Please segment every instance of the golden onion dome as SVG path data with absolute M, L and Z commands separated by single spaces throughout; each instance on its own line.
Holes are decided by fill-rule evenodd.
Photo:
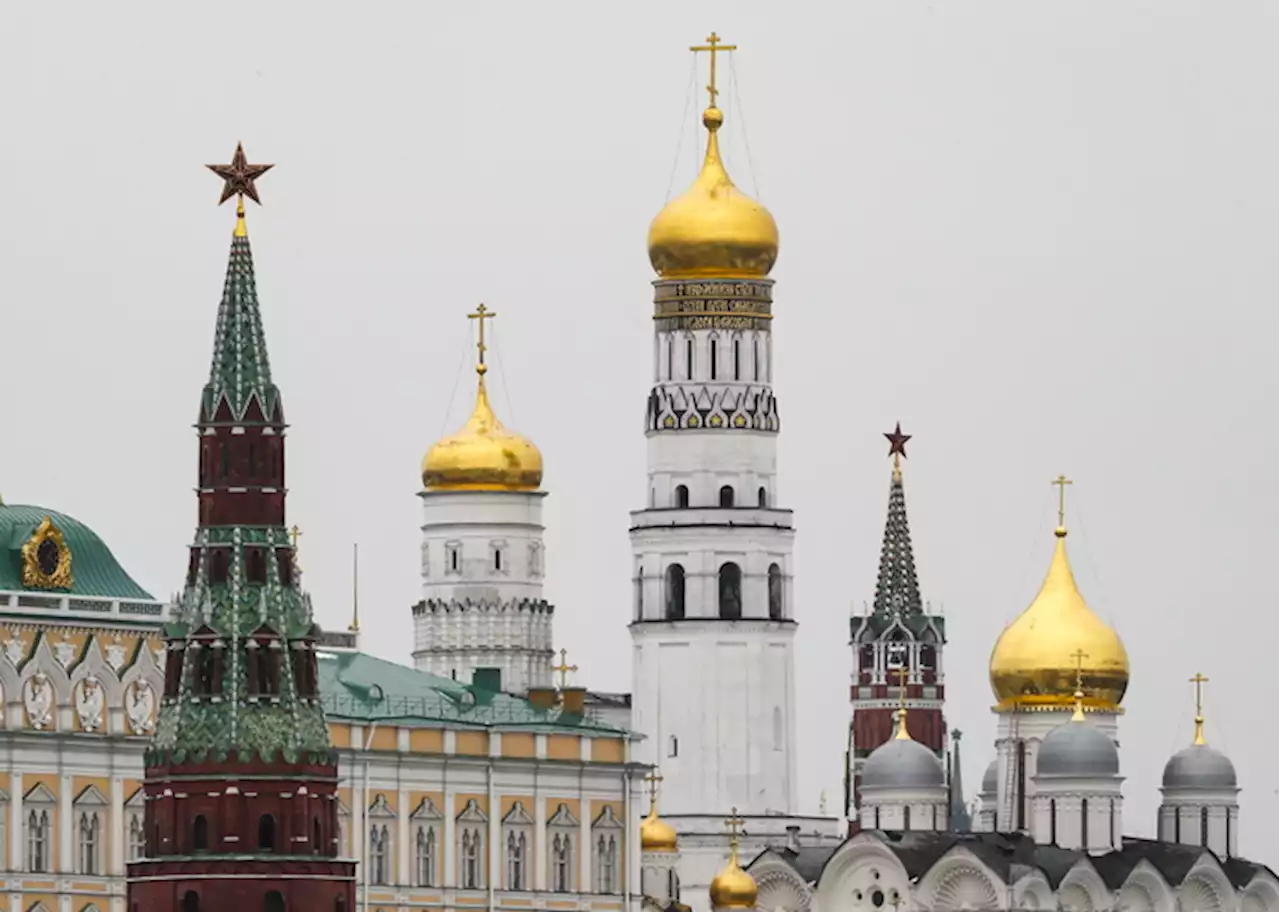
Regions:
M 721 159 L 717 133 L 723 121 L 723 113 L 713 105 L 703 113 L 703 123 L 709 133 L 703 166 L 693 184 L 685 193 L 668 203 L 652 221 L 648 236 L 648 249 L 652 266 L 661 278 L 764 278 L 771 271 L 778 256 L 779 236 L 775 220 L 766 208 L 738 189 L 729 177 Z
M 1066 551 L 1066 529 L 1060 524 L 1055 531 L 1057 542 L 1048 572 L 1032 604 L 1005 628 L 992 650 L 989 667 L 990 684 L 1001 708 L 1067 708 L 1076 703 L 1077 686 L 1083 693 L 1083 707 L 1113 710 L 1119 707 L 1128 685 L 1130 669 L 1126 650 L 1117 633 L 1088 607 L 1075 582 Z
M 730 861 L 716 876 L 710 884 L 709 893 L 713 909 L 754 909 L 758 894 L 757 884 L 751 876 L 739 866 L 736 840 L 731 844 Z
M 476 367 L 479 376 L 476 400 L 472 415 L 458 432 L 439 441 L 429 449 L 422 462 L 422 481 L 427 489 L 433 491 L 534 491 L 540 486 L 543 472 L 542 455 L 532 441 L 504 427 L 493 411 L 488 399 L 485 381 L 486 366 L 482 363 Z
M 651 806 L 648 816 L 642 821 L 640 829 L 642 851 L 649 852 L 675 852 L 678 848 L 678 837 L 676 831 L 669 825 L 660 819 L 658 815 L 656 801 Z

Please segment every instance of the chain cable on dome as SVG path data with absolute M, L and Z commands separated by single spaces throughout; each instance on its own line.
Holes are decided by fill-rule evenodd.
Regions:
M 436 439 L 438 440 L 444 437 L 449 428 L 449 421 L 453 404 L 455 400 L 458 387 L 462 373 L 469 351 L 472 346 L 471 337 L 470 320 L 466 327 L 465 341 L 462 347 L 462 353 L 455 374 L 453 387 L 442 417 L 441 427 Z
M 1021 608 L 1016 607 L 1019 603 L 1026 586 L 1027 579 L 1032 567 L 1037 564 L 1037 553 L 1041 546 L 1040 531 L 1042 527 L 1042 517 L 1045 512 L 1048 499 L 1051 495 L 1046 495 L 1035 515 L 1035 524 L 1030 534 L 1026 537 L 1029 542 L 1029 548 L 1027 556 L 1023 562 L 1022 571 L 1017 583 L 1013 597 L 1006 600 L 1006 604 L 1015 607 L 1011 618 L 1005 622 L 1005 627 L 1023 611 L 1030 602 L 1023 604 Z
M 1109 608 L 1110 604 L 1098 573 L 1096 563 L 1092 557 L 1088 544 L 1088 537 L 1083 518 L 1083 512 L 1080 505 L 1082 500 L 1078 493 L 1075 499 L 1075 517 L 1080 529 L 1079 539 L 1082 544 L 1084 555 L 1089 566 L 1090 574 L 1096 587 L 1096 597 L 1089 606 L 1110 625 L 1114 627 L 1115 615 Z
M 497 320 L 491 328 L 492 336 L 492 350 L 494 354 L 496 367 L 498 368 L 498 375 L 506 401 L 507 409 L 507 414 L 513 426 L 518 427 L 519 423 L 516 418 L 513 404 L 505 378 L 505 369 L 501 360 L 500 349 L 497 338 Z
M 664 204 L 670 201 L 672 187 L 674 183 L 683 142 L 687 127 L 688 113 L 693 93 L 696 73 L 696 56 L 691 62 L 684 104 L 680 121 L 680 128 L 672 167 L 669 176 L 668 186 L 665 195 Z M 693 147 L 695 154 L 695 168 L 696 164 L 697 143 L 693 143 Z
M 752 183 L 754 196 L 757 200 L 761 198 L 749 143 L 749 139 L 741 97 L 736 74 L 736 67 L 734 63 L 734 54 L 728 54 L 731 79 L 733 90 L 733 98 L 737 117 L 741 124 L 740 128 L 747 160 L 748 168 Z

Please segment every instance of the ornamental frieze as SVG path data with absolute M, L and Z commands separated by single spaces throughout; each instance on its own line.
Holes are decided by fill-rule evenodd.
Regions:
M 664 385 L 653 388 L 649 398 L 646 417 L 646 431 L 711 430 L 746 430 L 776 433 L 780 426 L 777 401 L 770 388 L 763 386 L 729 387 L 689 384 L 678 386 Z
M 655 303 L 667 300 L 689 298 L 736 298 L 753 299 L 771 302 L 772 280 L 758 281 L 718 282 L 714 281 L 700 282 L 655 282 Z
M 749 331 L 768 332 L 770 328 L 771 315 L 748 315 L 700 313 L 696 315 L 655 316 L 656 328 L 662 331 L 693 331 L 711 329 L 731 331 Z

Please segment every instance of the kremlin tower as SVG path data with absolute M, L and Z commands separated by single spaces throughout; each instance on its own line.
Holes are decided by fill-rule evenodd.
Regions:
M 853 673 L 850 691 L 851 713 L 846 795 L 846 812 L 853 830 L 869 816 L 861 811 L 862 772 L 872 752 L 906 730 L 909 708 L 912 743 L 926 747 L 940 764 L 944 759 L 946 726 L 943 711 L 945 692 L 941 657 L 946 642 L 944 618 L 930 614 L 921 597 L 906 510 L 901 461 L 910 435 L 903 434 L 899 424 L 892 433 L 886 433 L 893 462 L 888 508 L 874 602 L 870 612 L 850 619 Z
M 1129 660 L 1119 636 L 1088 607 L 1075 582 L 1066 550 L 1065 486 L 1072 483 L 1061 475 L 1055 482 L 1060 492 L 1056 545 L 1046 577 L 1030 606 L 1005 628 L 992 650 L 989 666 L 990 683 L 997 702 L 997 746 L 994 825 L 1000 833 L 1031 831 L 1038 753 L 1050 732 L 1080 713 L 1118 745 L 1117 722 L 1129 678 Z M 1100 805 L 1094 805 L 1100 817 L 1094 828 L 1109 825 Z
M 259 201 L 254 181 L 272 166 L 249 164 L 239 146 L 230 166 L 210 166 L 225 182 L 221 201 L 237 196 L 237 218 L 217 324 L 211 374 L 202 396 L 199 417 L 198 526 L 191 549 L 185 588 L 165 633 L 165 686 L 154 739 L 145 756 L 145 858 L 128 864 L 128 902 L 134 912 L 194 912 L 240 908 L 283 912 L 287 909 L 354 910 L 355 862 L 337 859 L 337 757 L 331 746 L 317 685 L 316 628 L 308 599 L 301 590 L 285 518 L 285 423 L 280 392 L 271 378 L 244 215 L 243 197 Z
M 497 316 L 482 304 L 469 317 L 478 323 L 477 389 L 473 411 L 461 430 L 433 444 L 422 461 L 423 538 L 421 548 L 422 601 L 414 606 L 414 668 L 491 690 L 522 694 L 530 690 L 547 691 L 551 685 L 553 607 L 543 598 L 544 555 L 542 512 L 542 455 L 530 440 L 504 427 L 492 410 L 486 385 L 485 321 Z

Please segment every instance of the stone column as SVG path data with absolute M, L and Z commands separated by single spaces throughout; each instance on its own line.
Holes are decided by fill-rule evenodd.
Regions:
M 24 870 L 23 850 L 25 845 L 25 834 L 23 816 L 23 775 L 19 772 L 10 772 L 10 819 L 9 823 L 10 837 L 9 851 L 10 871 L 19 872 Z M 15 895 L 15 902 L 20 903 L 22 897 Z
M 405 787 L 398 788 L 396 801 L 397 807 L 396 834 L 397 860 L 396 876 L 394 882 L 401 885 L 408 885 L 414 883 L 414 873 L 411 861 L 410 815 L 413 809 L 409 807 L 409 792 Z
M 68 873 L 75 871 L 75 858 L 73 853 L 74 835 L 72 796 L 72 776 L 62 775 L 59 779 L 59 785 L 57 799 L 58 854 L 57 863 L 49 868 L 53 871 Z
M 456 792 L 446 788 L 443 794 L 443 805 L 441 809 L 443 817 L 441 854 L 442 868 L 438 873 L 437 884 L 443 888 L 457 887 L 461 882 L 457 866 L 457 842 L 455 821 L 456 813 Z
M 541 786 L 535 778 L 534 811 L 534 827 L 531 862 L 534 862 L 532 884 L 533 890 L 542 891 L 547 889 L 549 879 L 548 872 L 550 865 L 550 852 L 547 836 L 547 818 L 546 799 L 541 794 Z
M 110 854 L 106 868 L 108 874 L 114 876 L 124 876 L 129 834 L 124 812 L 123 779 L 120 775 L 113 775 L 111 781 L 109 823 L 104 829 L 108 837 Z
M 579 812 L 580 828 L 577 838 L 578 845 L 571 860 L 576 873 L 578 892 L 583 893 L 592 892 L 595 887 L 592 881 L 591 800 L 583 795 L 581 799 Z

